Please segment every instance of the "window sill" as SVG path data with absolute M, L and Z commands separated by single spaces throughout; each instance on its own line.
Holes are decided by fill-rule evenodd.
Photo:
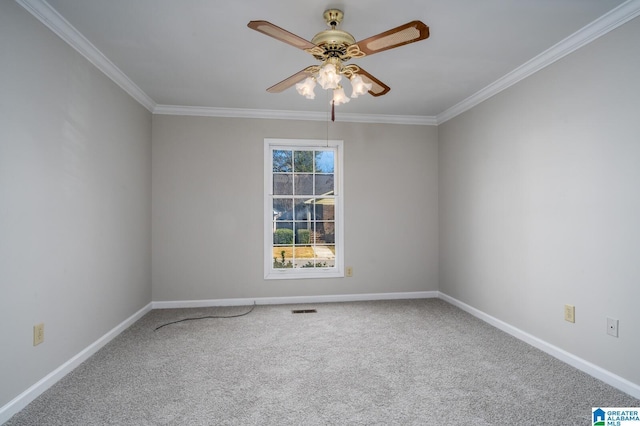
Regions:
M 344 278 L 344 271 L 336 268 L 317 268 L 314 270 L 294 270 L 285 268 L 283 269 L 271 270 L 265 274 L 264 278 L 267 280 L 286 279 L 304 279 L 333 278 Z

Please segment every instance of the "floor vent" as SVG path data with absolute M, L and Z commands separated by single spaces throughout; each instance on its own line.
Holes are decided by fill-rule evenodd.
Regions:
M 301 309 L 299 310 L 292 310 L 292 313 L 295 314 L 302 314 L 313 313 L 317 313 L 317 310 L 315 309 Z

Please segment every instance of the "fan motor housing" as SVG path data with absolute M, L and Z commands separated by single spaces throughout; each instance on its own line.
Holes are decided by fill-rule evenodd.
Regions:
M 355 39 L 351 34 L 341 30 L 332 29 L 330 30 L 326 30 L 319 33 L 314 36 L 311 42 L 324 50 L 327 57 L 336 57 L 341 55 L 345 55 L 347 47 L 355 43 Z
M 311 42 L 325 51 L 320 55 L 315 55 L 317 59 L 324 60 L 331 57 L 342 57 L 344 61 L 348 46 L 356 42 L 354 37 L 348 32 L 336 29 L 336 26 L 342 22 L 344 15 L 342 11 L 338 9 L 329 9 L 324 12 L 323 16 L 327 24 L 331 29 L 323 31 L 315 35 Z

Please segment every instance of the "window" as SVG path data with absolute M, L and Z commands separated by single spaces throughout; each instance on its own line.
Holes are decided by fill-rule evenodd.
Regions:
M 265 139 L 265 206 L 264 210 L 265 244 L 264 275 L 266 279 L 309 278 L 343 277 L 343 236 L 342 141 Z

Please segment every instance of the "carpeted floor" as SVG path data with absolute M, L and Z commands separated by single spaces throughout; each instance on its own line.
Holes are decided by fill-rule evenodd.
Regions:
M 153 310 L 8 421 L 7 425 L 436 425 L 591 425 L 591 407 L 640 406 L 640 401 L 494 328 L 439 299 L 301 305 L 258 306 L 248 315 L 235 318 L 179 322 L 154 331 L 159 325 L 182 318 L 207 315 L 233 315 L 248 311 L 248 307 Z M 317 313 L 292 314 L 292 309 L 317 309 Z

